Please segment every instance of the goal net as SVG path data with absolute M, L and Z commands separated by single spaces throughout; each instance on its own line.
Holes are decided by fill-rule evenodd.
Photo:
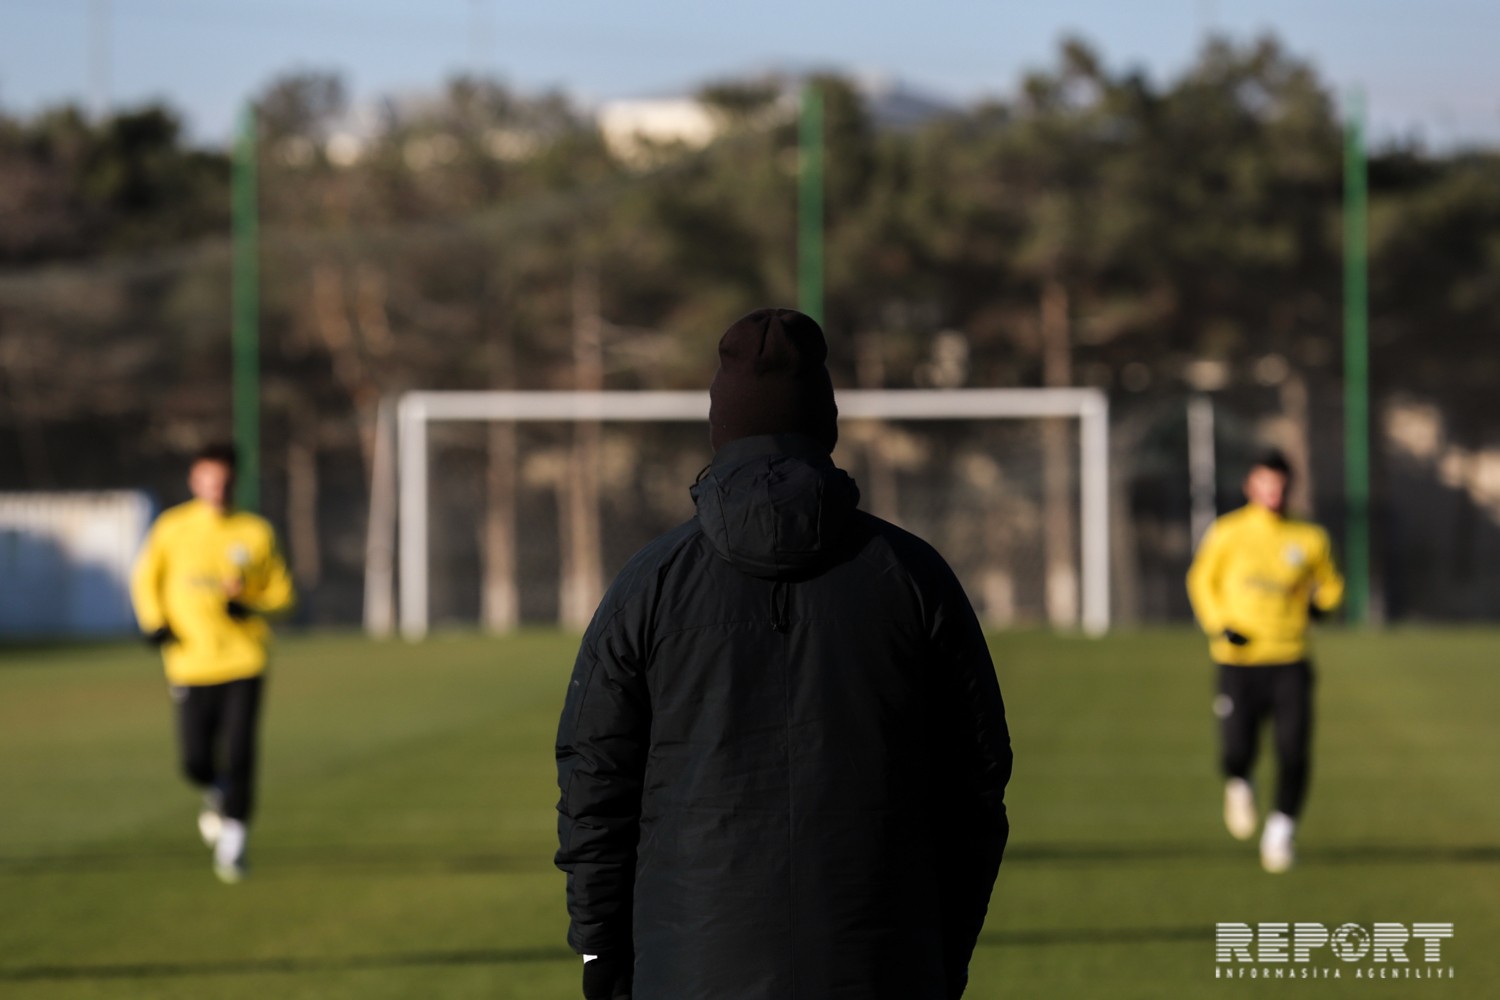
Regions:
M 435 624 L 477 624 L 500 631 L 528 622 L 558 622 L 575 629 L 585 624 L 613 573 L 646 541 L 693 515 L 688 487 L 711 458 L 707 429 L 708 395 L 702 392 L 408 392 L 397 405 L 390 447 L 377 450 L 365 621 L 370 632 L 420 638 Z M 994 625 L 1046 625 L 1100 634 L 1109 627 L 1108 410 L 1104 394 L 1092 389 L 846 390 L 839 392 L 840 442 L 833 458 L 859 482 L 862 507 L 930 540 L 951 563 L 983 619 Z

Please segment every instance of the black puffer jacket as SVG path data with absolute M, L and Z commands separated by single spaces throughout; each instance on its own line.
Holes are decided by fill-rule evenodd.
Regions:
M 971 607 L 945 561 L 927 543 L 858 509 L 855 483 L 806 437 L 779 435 L 738 440 L 722 448 L 693 492 L 698 516 L 643 548 L 615 581 L 586 633 L 570 682 L 556 747 L 561 792 L 558 865 L 568 873 L 569 942 L 579 953 L 635 957 L 633 1000 L 943 1000 L 960 995 L 1008 834 L 1003 795 L 1013 764 L 1003 705 L 989 653 Z

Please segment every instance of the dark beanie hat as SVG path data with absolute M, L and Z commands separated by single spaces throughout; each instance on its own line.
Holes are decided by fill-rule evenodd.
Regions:
M 800 432 L 819 442 L 831 453 L 837 441 L 837 409 L 826 363 L 827 347 L 821 327 L 811 317 L 790 309 L 761 308 L 746 315 L 727 328 L 718 345 L 720 365 L 710 388 L 710 417 L 711 443 L 715 450 L 737 439 L 766 434 Z

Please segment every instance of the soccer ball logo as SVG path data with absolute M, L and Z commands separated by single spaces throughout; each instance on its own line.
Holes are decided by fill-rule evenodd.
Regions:
M 1370 934 L 1365 928 L 1353 923 L 1346 923 L 1335 930 L 1330 940 L 1330 944 L 1335 953 L 1345 962 L 1358 961 L 1368 954 L 1371 944 Z
M 1295 568 L 1300 568 L 1306 561 L 1306 554 L 1300 545 L 1296 544 L 1288 544 L 1283 551 L 1283 559 L 1289 565 Z

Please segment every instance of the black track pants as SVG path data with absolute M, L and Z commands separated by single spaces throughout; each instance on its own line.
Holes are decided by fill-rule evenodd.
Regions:
M 1310 664 L 1303 662 L 1273 666 L 1242 666 L 1218 665 L 1219 699 L 1215 707 L 1221 723 L 1223 771 L 1227 777 L 1248 778 L 1256 756 L 1260 726 L 1268 715 L 1273 720 L 1278 766 L 1276 809 L 1293 818 L 1300 814 L 1309 781 L 1314 676 Z
M 176 686 L 171 690 L 177 705 L 182 767 L 188 780 L 201 788 L 217 785 L 223 796 L 223 815 L 247 823 L 253 810 L 258 721 L 264 678 L 260 676 L 221 684 Z

